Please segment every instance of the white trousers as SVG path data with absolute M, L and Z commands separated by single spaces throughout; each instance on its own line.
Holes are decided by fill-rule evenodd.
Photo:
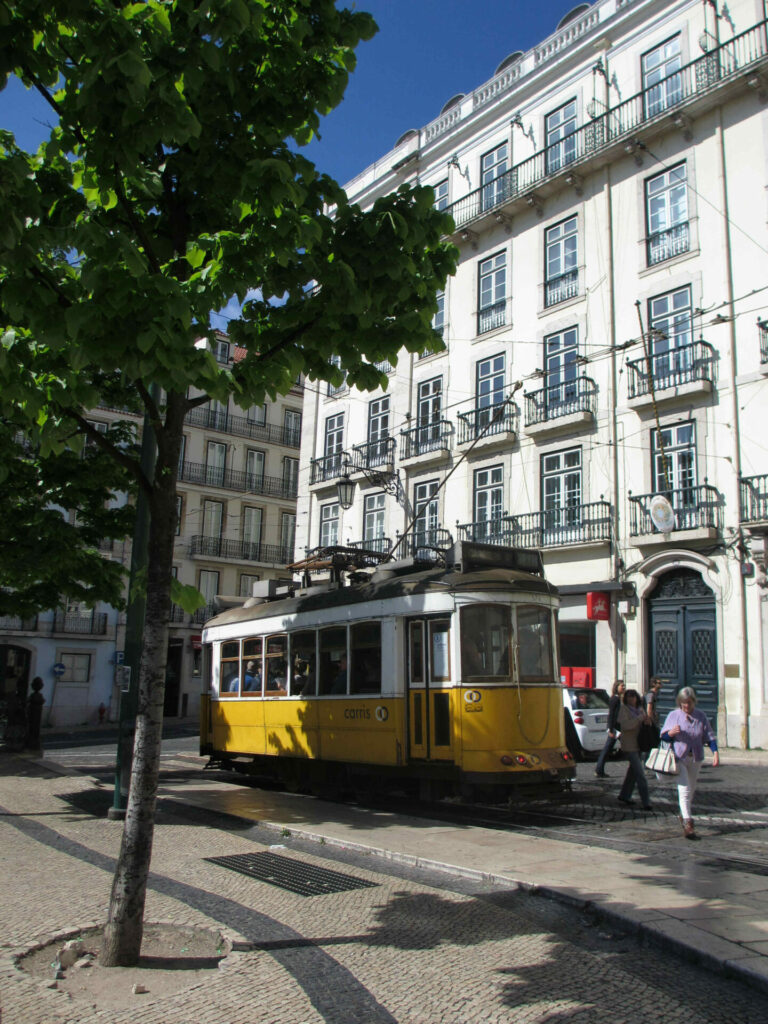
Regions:
M 703 762 L 695 762 L 692 756 L 687 756 L 681 759 L 677 759 L 678 775 L 678 791 L 680 814 L 684 821 L 692 818 L 691 808 L 700 770 Z

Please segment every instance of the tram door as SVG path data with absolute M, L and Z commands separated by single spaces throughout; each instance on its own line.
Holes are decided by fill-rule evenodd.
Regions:
M 450 620 L 441 618 L 414 618 L 408 620 L 407 684 L 409 721 L 408 750 L 410 759 L 449 761 L 453 759 L 450 701 L 451 694 L 449 685 L 451 674 L 449 640 Z

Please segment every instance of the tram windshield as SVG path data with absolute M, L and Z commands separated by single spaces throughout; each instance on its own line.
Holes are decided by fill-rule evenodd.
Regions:
M 484 604 L 464 607 L 460 611 L 462 678 L 467 681 L 486 679 L 510 679 L 511 611 L 509 605 Z
M 553 677 L 552 639 L 551 616 L 549 609 L 538 606 L 521 606 L 517 612 L 518 638 L 518 655 L 520 678 L 522 682 L 551 682 Z

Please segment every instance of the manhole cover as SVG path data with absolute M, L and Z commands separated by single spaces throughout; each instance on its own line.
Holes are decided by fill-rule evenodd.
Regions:
M 204 858 L 208 861 L 302 896 L 313 896 L 378 886 L 377 883 L 269 852 L 251 854 Z

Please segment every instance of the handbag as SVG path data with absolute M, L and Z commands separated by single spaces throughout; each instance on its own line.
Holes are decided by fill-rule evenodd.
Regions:
M 662 775 L 669 775 L 671 776 L 679 774 L 673 749 L 669 744 L 664 743 L 657 747 L 651 750 L 646 763 L 646 767 Z

